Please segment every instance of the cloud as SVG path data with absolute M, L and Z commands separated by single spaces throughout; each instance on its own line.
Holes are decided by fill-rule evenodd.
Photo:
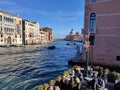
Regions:
M 44 10 L 34 10 L 34 9 L 21 6 L 18 4 L 11 1 L 5 0 L 3 0 L 1 1 L 0 2 L 1 9 L 3 9 L 7 11 L 5 12 L 14 13 L 29 13 L 42 14 L 46 15 L 50 14 L 52 14 Z
M 81 16 L 85 16 L 83 15 L 85 14 L 79 11 L 74 11 L 73 13 L 69 12 L 65 11 L 67 12 L 60 11 L 59 12 L 55 12 L 51 13 L 52 18 L 55 20 L 62 21 L 62 22 L 65 21 L 63 22 L 68 21 L 74 21 L 79 20 Z
M 16 5 L 16 3 L 6 0 L 1 0 L 0 3 L 0 5 Z
M 11 1 L 7 0 L 1 0 L 0 3 L 0 5 L 1 9 L 7 11 L 5 12 L 10 12 L 11 13 L 19 11 L 17 7 L 19 6 L 15 3 Z
M 8 0 L 10 1 L 6 0 L 2 0 L 1 2 L 0 0 L 0 6 L 4 8 L 2 9 L 8 10 L 6 11 L 14 14 L 24 14 L 22 15 L 27 14 L 31 14 L 31 13 L 38 16 L 41 16 L 46 15 L 44 16 L 50 20 L 61 22 L 72 21 L 80 20 L 81 16 L 84 16 L 84 12 L 78 11 L 69 12 L 67 11 L 57 11 L 51 12 L 47 10 L 37 9 L 29 8 L 24 6 L 20 6 L 19 4 L 12 2 L 14 1 Z

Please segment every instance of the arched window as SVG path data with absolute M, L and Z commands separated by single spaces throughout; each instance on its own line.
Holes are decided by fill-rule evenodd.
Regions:
M 91 13 L 90 16 L 89 28 L 89 32 L 95 34 L 96 32 L 96 13 Z M 91 35 L 89 39 L 90 43 L 90 45 L 94 45 L 95 37 L 94 35 Z
M 0 31 L 2 31 L 2 26 L 0 26 Z
M 95 28 L 96 26 L 96 13 L 91 13 L 90 16 L 90 23 L 89 27 L 91 28 Z
M 3 34 L 1 34 L 1 37 L 3 37 Z
M 2 16 L 0 14 L 0 21 L 2 21 Z

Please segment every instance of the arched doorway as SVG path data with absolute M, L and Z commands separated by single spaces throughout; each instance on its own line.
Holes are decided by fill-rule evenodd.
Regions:
M 10 35 L 7 39 L 7 44 L 10 45 L 11 45 L 11 39 Z

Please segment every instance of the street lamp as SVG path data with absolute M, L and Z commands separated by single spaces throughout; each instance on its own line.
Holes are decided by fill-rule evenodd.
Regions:
M 89 40 L 90 34 L 86 33 L 88 34 L 85 34 L 85 37 L 84 44 L 83 44 L 85 49 L 86 49 L 85 53 L 86 51 L 86 75 L 88 78 L 88 67 L 89 55 L 89 48 L 90 44 Z

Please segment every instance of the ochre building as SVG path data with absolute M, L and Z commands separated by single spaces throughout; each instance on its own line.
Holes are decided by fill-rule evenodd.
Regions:
M 40 41 L 39 27 L 39 23 L 35 22 L 31 22 L 27 20 L 23 20 L 23 44 L 26 45 L 39 44 L 40 43 L 39 39 Z

